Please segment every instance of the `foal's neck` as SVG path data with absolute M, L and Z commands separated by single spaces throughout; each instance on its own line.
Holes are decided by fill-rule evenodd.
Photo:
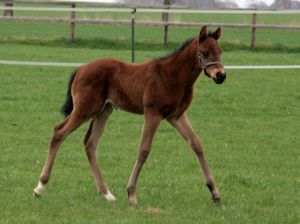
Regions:
M 197 60 L 197 47 L 196 39 L 195 39 L 181 51 L 175 54 L 171 57 L 166 60 L 162 61 L 161 64 L 164 68 L 164 72 L 167 77 L 172 77 L 172 80 L 175 81 L 179 82 L 185 85 L 190 87 L 194 85 L 195 82 L 199 76 L 201 69 Z

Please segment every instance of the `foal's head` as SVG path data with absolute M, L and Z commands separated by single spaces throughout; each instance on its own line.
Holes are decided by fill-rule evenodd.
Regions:
M 198 37 L 197 44 L 197 53 L 198 61 L 201 67 L 204 71 L 205 75 L 212 78 L 217 84 L 221 84 L 225 81 L 226 77 L 226 73 L 223 66 L 220 61 L 221 59 L 221 50 L 218 45 L 218 42 L 217 42 L 221 35 L 221 28 L 219 28 L 214 32 L 212 32 L 208 33 L 207 28 L 205 25 L 201 30 Z

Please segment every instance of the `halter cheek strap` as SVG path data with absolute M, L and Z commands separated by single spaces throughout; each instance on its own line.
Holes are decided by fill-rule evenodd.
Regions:
M 201 53 L 199 51 L 198 55 L 198 59 L 200 66 L 201 64 L 202 69 L 205 69 L 212 65 L 219 65 L 223 66 L 223 64 L 219 61 L 206 62 L 206 61 Z
M 199 47 L 199 38 L 197 38 L 197 53 L 198 61 L 202 69 L 205 69 L 212 65 L 219 65 L 223 66 L 223 64 L 219 61 L 217 61 L 207 62 L 202 53 L 200 52 Z

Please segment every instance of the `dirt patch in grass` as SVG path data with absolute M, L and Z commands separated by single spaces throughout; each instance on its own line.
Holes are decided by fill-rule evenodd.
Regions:
M 164 210 L 163 210 L 160 208 L 148 208 L 147 207 L 146 212 L 150 214 L 157 215 L 165 213 Z

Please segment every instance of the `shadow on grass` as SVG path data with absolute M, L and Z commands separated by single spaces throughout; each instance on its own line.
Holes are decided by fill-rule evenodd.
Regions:
M 6 37 L 0 37 L 0 44 L 5 44 L 3 43 L 26 45 L 55 47 L 76 48 L 104 49 L 117 50 L 126 50 L 131 49 L 131 39 L 101 39 L 103 38 L 88 39 L 78 38 L 73 42 L 66 38 L 32 37 L 24 37 L 8 36 Z M 300 46 L 288 46 L 281 44 L 273 44 L 257 43 L 257 46 L 255 50 L 250 49 L 249 45 L 239 42 L 221 41 L 220 46 L 223 51 L 229 51 L 242 50 L 256 52 L 272 52 L 295 53 L 300 53 Z M 180 42 L 169 42 L 168 46 L 163 46 L 161 42 L 137 41 L 135 44 L 136 50 L 158 51 L 165 50 L 170 50 L 176 47 L 182 43 Z

